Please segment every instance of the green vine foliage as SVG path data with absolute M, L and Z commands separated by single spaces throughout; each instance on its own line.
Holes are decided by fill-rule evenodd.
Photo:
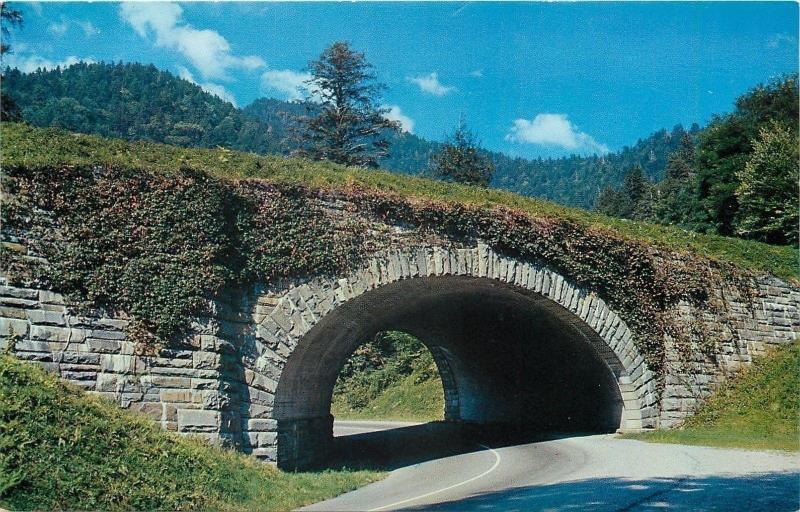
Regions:
M 256 180 L 230 181 L 187 169 L 171 175 L 91 166 L 66 166 L 34 169 L 14 167 L 6 171 L 5 181 L 12 200 L 4 210 L 4 232 L 27 233 L 29 248 L 43 256 L 48 264 L 36 266 L 7 250 L 3 254 L 3 267 L 18 279 L 57 290 L 83 305 L 128 313 L 136 322 L 133 331 L 137 340 L 150 344 L 176 341 L 186 334 L 192 319 L 207 313 L 208 303 L 227 288 L 280 279 L 342 274 L 355 266 L 375 247 L 382 246 L 377 233 L 366 228 L 374 222 L 415 227 L 457 241 L 481 240 L 500 253 L 524 259 L 541 261 L 582 287 L 595 291 L 620 315 L 634 332 L 634 339 L 654 374 L 664 376 L 666 335 L 679 340 L 687 337 L 685 326 L 678 325 L 669 311 L 680 299 L 707 308 L 710 282 L 715 278 L 715 264 L 700 257 L 659 252 L 654 245 L 625 238 L 609 230 L 556 217 L 539 217 L 507 207 L 482 207 L 438 200 L 422 200 L 352 185 L 336 188 L 314 188 Z M 328 205 L 340 199 L 355 212 L 338 216 Z
M 394 194 L 369 192 L 352 187 L 349 193 L 350 199 L 364 210 L 388 222 L 400 222 L 460 238 L 480 239 L 497 251 L 510 256 L 541 261 L 584 288 L 595 291 L 622 317 L 635 334 L 635 341 L 647 360 L 648 366 L 657 375 L 663 375 L 665 360 L 665 334 L 680 338 L 682 333 L 666 312 L 681 299 L 703 307 L 708 299 L 709 262 L 687 258 L 678 262 L 668 258 L 662 258 L 652 246 L 622 238 L 610 232 L 558 218 L 535 218 L 509 208 L 488 209 L 434 201 L 415 202 Z
M 357 228 L 341 229 L 318 207 L 314 206 L 300 190 L 283 190 L 258 184 L 224 182 L 188 169 L 171 176 L 94 167 L 65 167 L 33 170 L 17 168 L 7 170 L 7 182 L 19 205 L 6 216 L 4 226 L 28 231 L 31 248 L 49 262 L 31 271 L 11 275 L 19 279 L 26 278 L 63 293 L 80 305 L 127 313 L 134 319 L 138 341 L 151 344 L 179 340 L 187 330 L 192 319 L 207 312 L 208 304 L 227 286 L 269 280 L 276 277 L 333 273 L 344 268 L 357 253 L 359 234 Z M 17 258 L 5 251 L 3 268 L 24 267 Z
M 364 235 L 364 228 L 357 223 L 343 221 L 337 222 L 311 201 L 313 195 L 308 189 L 298 186 L 278 186 L 258 181 L 241 182 L 238 192 L 245 206 L 239 209 L 236 230 L 240 238 L 238 247 L 245 256 L 241 275 L 245 281 L 269 281 L 276 278 L 318 275 L 333 275 L 351 267 L 363 257 L 362 250 Z

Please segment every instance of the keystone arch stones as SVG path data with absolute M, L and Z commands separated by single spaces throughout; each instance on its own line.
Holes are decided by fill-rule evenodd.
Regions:
M 482 315 L 483 300 L 496 300 L 501 317 L 506 308 L 533 309 L 534 321 L 551 320 L 558 324 L 556 337 L 573 339 L 582 351 L 594 354 L 595 370 L 605 372 L 615 388 L 607 406 L 616 409 L 603 427 L 634 429 L 655 426 L 657 418 L 655 380 L 624 321 L 596 294 L 583 289 L 546 267 L 499 255 L 483 243 L 471 248 L 420 247 L 408 250 L 393 250 L 372 258 L 349 277 L 312 280 L 283 288 L 261 290 L 252 308 L 255 333 L 251 341 L 253 358 L 245 364 L 257 375 L 265 376 L 275 381 L 272 417 L 277 421 L 276 447 L 253 446 L 254 450 L 270 449 L 268 456 L 291 468 L 313 465 L 332 437 L 332 418 L 329 414 L 330 394 L 340 367 L 355 347 L 379 330 L 401 327 L 422 339 L 433 353 L 446 392 L 445 419 L 472 421 L 507 421 L 520 416 L 521 410 L 485 415 L 479 409 L 494 408 L 516 390 L 498 389 L 494 396 L 476 397 L 487 384 L 465 367 L 475 364 L 453 356 L 460 342 L 452 339 L 431 343 L 427 335 L 443 327 L 419 322 L 418 317 L 432 311 L 447 312 L 434 300 L 423 307 L 413 305 L 426 297 L 440 296 L 439 303 L 466 300 L 473 304 L 471 313 Z M 504 341 L 536 345 L 536 334 L 523 329 Z M 505 350 L 490 346 L 472 357 L 492 359 L 488 351 Z M 413 320 L 390 317 L 405 306 Z M 348 307 L 350 311 L 325 323 L 326 318 Z M 496 365 L 511 364 L 511 359 L 495 358 Z M 509 330 L 507 323 L 497 323 L 498 330 Z M 561 370 L 546 366 L 545 371 L 556 374 Z M 562 381 L 561 394 L 572 385 Z M 550 343 L 548 350 L 557 350 L 559 345 Z M 525 407 L 525 397 L 520 397 L 520 407 Z M 544 334 L 555 335 L 552 328 Z

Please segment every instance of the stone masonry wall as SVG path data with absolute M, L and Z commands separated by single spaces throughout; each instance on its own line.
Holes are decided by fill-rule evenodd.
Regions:
M 608 344 L 600 348 L 621 362 L 619 384 L 626 406 L 625 419 L 631 427 L 673 426 L 687 416 L 722 380 L 771 346 L 787 343 L 800 339 L 800 290 L 772 277 L 759 278 L 756 297 L 742 297 L 733 287 L 715 290 L 713 311 L 698 311 L 688 304 L 680 304 L 672 313 L 686 324 L 701 325 L 715 336 L 713 345 L 682 348 L 668 342 L 668 371 L 665 390 L 658 409 L 652 377 L 621 319 L 595 293 L 577 287 L 538 262 L 522 262 L 496 254 L 484 245 L 470 246 L 451 242 L 449 247 L 411 246 L 401 250 L 390 249 L 372 257 L 360 269 L 346 276 L 279 283 L 236 292 L 213 303 L 211 318 L 197 320 L 181 347 L 161 350 L 156 354 L 141 354 L 126 337 L 127 318 L 106 314 L 78 315 L 71 312 L 60 295 L 49 291 L 14 287 L 0 281 L 0 348 L 13 343 L 13 353 L 21 359 L 35 362 L 88 391 L 111 400 L 122 407 L 145 414 L 167 430 L 204 437 L 215 444 L 235 447 L 266 460 L 275 461 L 279 450 L 293 450 L 274 417 L 275 395 L 282 371 L 298 342 L 323 316 L 341 304 L 369 290 L 397 280 L 434 275 L 465 275 L 500 280 L 544 295 L 579 317 Z M 312 438 L 321 432 L 308 430 L 301 422 L 290 427 Z M 458 396 L 449 394 L 450 407 L 457 407 Z M 402 242 L 409 243 L 408 234 L 402 234 Z M 326 423 L 326 418 L 306 420 Z
M 661 404 L 660 427 L 670 427 L 678 425 L 689 415 L 727 378 L 751 362 L 753 357 L 762 355 L 771 347 L 798 341 L 800 337 L 800 290 L 774 277 L 762 276 L 757 279 L 757 293 L 753 298 L 743 297 L 739 291 L 732 287 L 716 288 L 710 301 L 716 310 L 716 314 L 708 311 L 700 313 L 687 304 L 681 303 L 673 313 L 686 325 L 701 325 L 711 337 L 718 341 L 708 348 L 693 344 L 688 354 L 668 340 L 667 345 L 667 366 L 666 385 Z
M 19 359 L 35 362 L 85 390 L 113 401 L 121 407 L 144 414 L 167 430 L 200 436 L 216 444 L 240 446 L 238 412 L 231 408 L 231 396 L 238 396 L 238 390 L 229 377 L 232 361 L 237 363 L 234 347 L 220 337 L 215 322 L 196 323 L 196 332 L 188 337 L 184 347 L 160 350 L 158 354 L 141 354 L 127 338 L 126 330 L 129 321 L 125 318 L 99 314 L 87 316 L 75 315 L 66 307 L 62 296 L 45 290 L 29 289 L 0 285 L 0 347 L 4 350 L 13 343 L 12 351 Z

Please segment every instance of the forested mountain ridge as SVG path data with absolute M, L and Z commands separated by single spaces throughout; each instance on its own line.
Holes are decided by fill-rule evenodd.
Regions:
M 798 165 L 800 98 L 797 73 L 773 78 L 767 83 L 757 85 L 738 98 L 731 113 L 717 116 L 695 137 L 682 137 L 679 148 L 670 154 L 665 166 L 665 178 L 652 182 L 640 166 L 631 167 L 624 177 L 622 187 L 606 187 L 598 199 L 595 209 L 610 216 L 675 226 L 696 231 L 749 238 L 772 244 L 796 245 L 798 238 L 797 223 L 800 216 L 797 199 L 800 176 Z
M 77 63 L 66 68 L 23 73 L 15 69 L 5 71 L 3 87 L 19 106 L 24 120 L 34 125 L 59 127 L 78 132 L 134 140 L 145 140 L 189 147 L 223 147 L 260 153 L 282 152 L 281 137 L 273 134 L 277 127 L 256 121 L 228 102 L 204 91 L 196 85 L 150 65 L 135 64 L 95 64 Z
M 677 149 L 683 136 L 687 133 L 694 138 L 700 131 L 700 127 L 695 123 L 688 131 L 678 124 L 670 131 L 662 129 L 628 147 L 624 147 L 620 152 L 588 157 L 574 156 L 555 159 L 534 159 L 514 158 L 498 152 L 482 151 L 497 167 L 491 185 L 524 195 L 546 199 L 570 206 L 592 208 L 598 195 L 605 187 L 621 185 L 628 169 L 638 166 L 643 169 L 647 178 L 653 181 L 660 181 L 663 177 L 669 154 Z M 441 143 L 428 141 L 413 134 L 403 132 L 390 135 L 390 155 L 380 160 L 381 168 L 407 174 L 421 175 L 426 173 L 432 156 L 441 148 Z M 303 104 L 263 98 L 244 108 L 245 113 L 273 126 L 287 119 L 287 115 L 302 115 L 306 108 Z M 275 134 L 289 135 L 284 128 L 276 128 Z
M 670 131 L 662 129 L 639 141 L 631 147 L 624 147 L 621 151 L 601 156 L 580 157 L 574 156 L 557 159 L 513 159 L 501 154 L 491 154 L 498 168 L 492 185 L 525 195 L 545 198 L 559 203 L 586 208 L 592 208 L 599 193 L 606 187 L 621 184 L 628 170 L 637 166 L 642 168 L 647 178 L 657 181 L 662 179 L 669 154 L 677 149 L 684 134 L 695 136 L 701 128 L 695 123 L 688 132 L 679 124 Z
M 263 154 L 271 153 L 288 154 L 294 149 L 290 138 L 289 119 L 306 111 L 307 104 L 262 98 L 241 109 L 203 90 L 196 85 L 150 65 L 136 64 L 79 63 L 66 68 L 23 73 L 17 70 L 6 70 L 3 87 L 18 104 L 26 121 L 36 126 L 54 126 L 77 132 L 135 140 L 148 140 L 189 147 L 224 147 Z M 510 157 L 497 152 L 485 152 L 498 167 L 491 185 L 525 195 L 549 199 L 566 205 L 591 208 L 603 187 L 620 185 L 627 170 L 634 165 L 640 165 L 650 179 L 660 179 L 669 153 L 676 149 L 684 130 L 679 126 L 670 131 L 662 130 L 619 152 L 599 157 L 573 157 L 530 160 Z M 380 161 L 381 167 L 398 172 L 417 175 L 426 172 L 432 155 L 442 146 L 407 132 L 390 135 L 390 155 Z

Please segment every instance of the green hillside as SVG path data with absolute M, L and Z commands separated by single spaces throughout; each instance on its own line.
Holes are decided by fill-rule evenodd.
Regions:
M 443 394 L 441 381 L 437 378 L 420 379 L 415 374 L 401 379 L 386 388 L 362 407 L 355 409 L 336 401 L 332 402 L 332 413 L 337 419 L 366 420 L 388 420 L 429 422 L 443 419 Z
M 146 140 L 190 147 L 222 147 L 264 154 L 290 153 L 293 143 L 287 139 L 290 115 L 305 113 L 307 104 L 262 98 L 240 109 L 194 84 L 153 66 L 134 63 L 78 63 L 65 68 L 24 73 L 14 69 L 5 74 L 3 88 L 19 104 L 25 121 L 39 127 L 57 127 L 76 132 L 134 140 Z M 544 198 L 573 206 L 591 207 L 598 193 L 606 186 L 619 186 L 627 168 L 640 164 L 650 178 L 661 178 L 669 151 L 673 151 L 685 130 L 677 125 L 672 131 L 661 130 L 618 152 L 599 157 L 594 156 L 528 160 L 491 152 L 486 153 L 497 165 L 496 186 L 525 195 Z M 402 173 L 418 175 L 428 167 L 431 156 L 441 145 L 408 133 L 390 135 L 391 153 L 380 161 L 381 167 Z
M 756 360 L 753 365 L 736 378 L 729 381 L 700 408 L 697 413 L 686 421 L 682 428 L 627 436 L 647 441 L 761 449 L 800 450 L 800 428 L 798 421 L 800 404 L 800 344 L 796 343 L 781 348 L 769 355 Z
M 285 473 L 242 455 L 210 447 L 201 442 L 162 431 L 148 419 L 120 410 L 115 404 L 89 396 L 29 363 L 20 362 L 7 355 L 0 355 L 0 507 L 18 510 L 288 510 L 337 495 L 380 478 L 380 473 L 368 471 L 327 471 L 316 473 Z
M 748 207 L 739 212 L 740 175 L 762 130 L 777 122 L 795 131 L 798 117 L 797 74 L 778 77 L 752 88 L 737 99 L 732 113 L 713 117 L 709 125 L 701 129 L 697 124 L 658 130 L 615 152 L 599 155 L 527 159 L 481 149 L 497 168 L 490 185 L 526 196 L 542 198 L 565 205 L 596 209 L 612 216 L 681 227 L 690 230 L 792 245 L 793 237 L 755 232 L 746 218 L 754 216 L 769 225 L 772 211 L 787 213 L 786 203 L 791 204 L 792 194 L 785 194 L 780 204 L 756 215 L 748 214 Z M 4 75 L 3 92 L 20 106 L 22 118 L 33 126 L 62 128 L 75 132 L 120 138 L 131 141 L 144 140 L 187 147 L 222 148 L 265 154 L 289 154 L 303 145 L 293 129 L 294 118 L 319 109 L 316 103 L 259 98 L 242 109 L 188 81 L 153 66 L 134 63 L 77 63 L 65 68 L 23 73 L 15 68 Z M 404 174 L 423 175 L 429 170 L 431 159 L 443 145 L 406 132 L 384 134 L 389 143 L 389 153 L 378 161 L 381 168 Z M 636 186 L 631 186 L 630 175 L 639 176 Z M 774 192 L 760 195 L 781 196 Z M 676 168 L 676 159 L 684 163 Z
M 130 143 L 122 140 L 75 134 L 60 129 L 43 129 L 15 123 L 3 123 L 0 132 L 3 148 L 3 167 L 44 168 L 63 165 L 102 165 L 172 174 L 187 168 L 202 171 L 224 179 L 262 178 L 277 183 L 337 189 L 356 186 L 368 189 L 395 193 L 408 198 L 490 207 L 507 207 L 537 217 L 569 220 L 581 226 L 593 226 L 635 240 L 639 240 L 671 250 L 692 253 L 785 278 L 798 279 L 797 250 L 788 246 L 774 246 L 746 240 L 696 233 L 675 228 L 613 218 L 583 210 L 570 208 L 500 190 L 479 188 L 359 168 L 347 168 L 333 164 L 224 150 L 194 149 L 147 142 Z
M 417 338 L 401 332 L 385 332 L 378 335 L 375 340 L 366 343 L 358 348 L 345 364 L 334 387 L 331 412 L 337 419 L 383 419 L 421 421 L 443 420 L 444 402 L 443 389 L 434 360 L 429 350 Z
M 15 69 L 3 75 L 3 89 L 19 106 L 26 121 L 36 126 L 52 126 L 79 132 L 134 140 L 146 140 L 190 147 L 224 147 L 263 153 L 280 153 L 283 149 L 281 144 L 282 132 L 273 133 L 273 123 L 257 121 L 226 101 L 203 90 L 200 86 L 149 65 L 133 64 L 76 63 L 66 68 L 23 73 Z

